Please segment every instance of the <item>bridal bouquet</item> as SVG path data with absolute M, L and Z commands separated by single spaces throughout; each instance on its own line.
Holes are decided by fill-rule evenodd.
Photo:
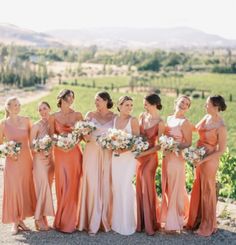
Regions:
M 0 156 L 3 157 L 13 157 L 16 161 L 17 159 L 17 157 L 20 152 L 21 148 L 21 143 L 13 141 L 8 141 L 4 143 L 5 144 L 0 145 Z
M 94 123 L 90 121 L 78 121 L 75 125 L 73 130 L 78 136 L 82 136 L 89 135 L 91 132 L 96 130 L 96 127 Z
M 50 136 L 48 135 L 46 135 L 42 138 L 38 139 L 34 139 L 32 142 L 34 151 L 37 152 L 44 152 L 45 156 L 49 155 L 50 150 L 52 146 L 52 140 Z
M 203 159 L 206 153 L 206 151 L 204 147 L 190 147 L 185 149 L 184 149 L 182 153 L 183 153 L 183 155 L 184 159 L 194 165 L 194 163 L 196 163 Z
M 133 143 L 133 137 L 131 134 L 124 132 L 126 131 L 115 129 L 109 129 L 107 133 L 100 136 L 97 139 L 98 144 L 100 144 L 102 148 L 111 150 L 115 151 L 120 150 L 127 150 L 132 149 Z M 117 156 L 119 156 L 118 152 L 114 154 Z
M 137 156 L 142 152 L 148 149 L 149 145 L 150 144 L 146 141 L 140 136 L 134 136 L 133 139 L 133 143 L 132 152 Z
M 159 139 L 159 143 L 161 147 L 162 150 L 165 151 L 173 152 L 177 155 L 178 155 L 179 149 L 178 150 L 178 145 L 179 143 L 175 141 L 173 137 L 169 137 L 165 135 L 162 135 Z
M 78 138 L 77 134 L 73 133 L 69 133 L 59 134 L 60 135 L 54 134 L 53 137 L 53 142 L 57 147 L 62 149 L 65 150 L 69 150 L 73 148 L 78 142 Z

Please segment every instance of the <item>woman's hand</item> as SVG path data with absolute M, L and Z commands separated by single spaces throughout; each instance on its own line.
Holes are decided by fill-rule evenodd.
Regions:
M 147 154 L 144 153 L 146 152 L 142 152 L 134 157 L 136 158 L 134 159 L 138 159 L 147 155 Z
M 89 133 L 88 135 L 84 135 L 83 138 L 86 143 L 89 143 L 91 141 L 92 137 Z

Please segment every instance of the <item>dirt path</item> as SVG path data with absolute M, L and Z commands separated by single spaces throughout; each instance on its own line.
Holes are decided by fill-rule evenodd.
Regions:
M 207 238 L 199 237 L 190 232 L 185 231 L 179 235 L 168 235 L 163 232 L 158 232 L 153 236 L 148 236 L 144 233 L 136 233 L 130 236 L 123 236 L 113 232 L 103 233 L 105 232 L 99 232 L 96 236 L 92 237 L 88 236 L 86 232 L 75 232 L 72 234 L 65 234 L 52 230 L 48 232 L 39 232 L 35 231 L 33 218 L 26 219 L 26 224 L 33 230 L 28 232 L 21 232 L 13 237 L 10 232 L 11 225 L 4 225 L 0 222 L 0 243 L 5 245 L 10 244 L 51 244 L 59 245 L 62 244 L 98 244 L 105 245 L 132 244 L 136 245 L 155 244 L 171 244 L 189 244 L 187 245 L 196 244 L 221 244 L 219 245 L 228 244 L 236 244 L 236 228 L 231 224 L 230 226 L 230 219 L 227 214 L 225 218 L 218 218 L 219 224 L 218 223 L 219 228 L 218 232 L 212 236 Z M 227 210 L 231 218 L 236 218 L 236 205 L 230 204 L 227 206 Z M 0 210 L 2 210 L 3 177 L 3 172 L 0 170 Z M 225 207 L 225 203 L 219 202 L 217 207 L 218 215 L 222 213 L 222 211 Z M 54 200 L 55 202 L 55 188 L 53 188 Z M 53 221 L 51 217 L 50 220 L 51 225 Z M 1 220 L 1 213 L 0 218 Z

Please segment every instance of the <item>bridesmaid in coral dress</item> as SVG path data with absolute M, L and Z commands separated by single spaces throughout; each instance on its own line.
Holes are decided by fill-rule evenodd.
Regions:
M 29 141 L 31 124 L 29 118 L 18 115 L 20 111 L 20 105 L 19 101 L 15 96 L 6 101 L 6 119 L 1 122 L 0 127 L 0 144 L 2 144 L 4 140 L 8 141 L 12 140 L 21 143 L 21 150 L 16 159 L 10 157 L 6 157 L 6 161 L 4 173 L 4 183 L 3 204 L 2 223 L 13 223 L 12 234 L 18 234 L 18 229 L 25 230 L 30 230 L 25 225 L 23 221 L 26 217 L 30 217 L 34 215 L 36 201 L 32 173 L 32 157 L 30 152 Z
M 83 168 L 83 181 L 82 188 L 81 205 L 79 219 L 79 230 L 86 230 L 91 235 L 96 234 L 100 228 L 101 228 L 107 232 L 111 229 L 112 196 L 111 185 L 112 185 L 111 178 L 111 162 L 112 152 L 101 148 L 96 142 L 97 136 L 107 132 L 107 130 L 113 126 L 114 113 L 109 110 L 113 105 L 110 95 L 106 92 L 100 92 L 96 94 L 95 99 L 96 111 L 87 113 L 86 119 L 94 122 L 97 128 L 90 136 L 85 137 L 87 143 L 84 151 Z
M 172 152 L 165 152 L 162 164 L 162 197 L 161 216 L 161 220 L 165 225 L 165 230 L 171 232 L 180 232 L 183 228 L 187 221 L 189 208 L 189 201 L 186 189 L 185 182 L 185 162 L 181 154 L 177 155 Z M 185 116 L 185 112 L 189 109 L 191 103 L 190 99 L 186 96 L 180 96 L 176 102 L 174 115 L 168 117 L 167 120 L 166 135 L 173 137 L 175 141 L 179 143 L 178 147 L 180 151 L 181 150 L 190 146 L 192 142 L 192 126 Z
M 126 150 L 122 151 L 118 151 L 119 157 L 112 155 L 112 186 L 113 198 L 112 221 L 112 230 L 123 235 L 130 235 L 134 233 L 136 229 L 137 219 L 136 200 L 135 189 L 132 182 L 135 175 L 136 166 L 136 162 L 134 154 L 130 151 Z M 132 135 L 139 135 L 139 126 L 138 119 L 130 115 L 133 109 L 133 99 L 128 96 L 122 96 L 118 102 L 118 107 L 119 115 L 115 117 L 113 127 L 114 128 L 122 130 Z
M 48 224 L 46 216 L 54 216 L 54 212 L 52 195 L 51 188 L 53 179 L 54 171 L 54 167 L 52 159 L 52 153 L 51 151 L 47 153 L 41 152 L 36 152 L 32 151 L 33 153 L 33 173 L 35 189 L 37 202 L 36 206 L 35 215 L 34 214 L 36 229 L 39 230 L 49 230 Z M 44 137 L 45 135 L 49 135 L 49 123 L 50 105 L 46 102 L 41 102 L 38 107 L 38 109 L 41 119 L 32 126 L 31 135 L 31 142 L 35 139 L 39 139 Z
M 56 188 L 57 204 L 57 209 L 54 222 L 54 226 L 56 230 L 68 233 L 75 231 L 78 224 L 78 219 L 79 197 L 81 182 L 82 173 L 81 169 L 82 161 L 82 154 L 79 145 L 75 145 L 72 149 L 65 151 L 57 147 L 54 148 L 55 179 Z M 74 125 L 77 121 L 82 120 L 82 113 L 76 112 L 70 108 L 74 100 L 74 93 L 72 90 L 64 89 L 59 94 L 57 98 L 58 100 L 57 106 L 60 108 L 60 111 L 53 114 L 50 119 L 50 130 L 51 134 L 71 133 L 72 129 Z
M 197 229 L 196 234 L 203 236 L 209 236 L 216 231 L 217 226 L 216 217 L 216 175 L 219 164 L 220 156 L 225 152 L 227 138 L 225 125 L 220 115 L 220 111 L 226 110 L 226 105 L 222 96 L 218 95 L 216 96 L 212 96 L 207 99 L 206 106 L 207 114 L 196 126 L 200 138 L 197 144 L 197 146 L 206 148 L 207 156 L 201 161 L 197 163 L 196 174 L 191 195 L 189 218 L 187 227 L 191 229 Z
M 158 139 L 164 132 L 165 127 L 164 123 L 157 111 L 162 109 L 161 100 L 157 94 L 153 93 L 145 97 L 144 102 L 144 108 L 147 112 L 142 113 L 140 117 L 140 131 L 141 135 L 147 139 L 149 143 L 149 149 L 138 156 L 138 164 L 136 180 L 137 208 L 137 231 L 140 232 L 144 229 L 148 235 L 154 235 L 156 230 L 160 227 L 160 211 L 159 202 L 156 191 L 155 180 L 156 171 L 158 164 L 158 157 L 157 152 L 160 148 L 157 144 Z

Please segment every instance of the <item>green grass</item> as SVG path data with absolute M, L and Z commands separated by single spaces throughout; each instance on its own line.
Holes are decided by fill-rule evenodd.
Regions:
M 236 99 L 236 75 L 226 74 L 215 74 L 205 73 L 203 74 L 190 74 L 186 75 L 185 74 L 183 78 L 164 78 L 158 79 L 151 81 L 151 85 L 152 84 L 158 87 L 162 87 L 179 88 L 179 89 L 186 88 L 194 88 L 197 90 L 207 90 L 212 94 L 220 94 L 225 97 L 226 100 L 228 100 L 230 94 L 232 94 L 234 98 L 235 101 Z
M 230 92 L 236 96 L 236 75 L 222 75 L 209 74 L 205 75 L 195 75 L 182 78 L 185 83 L 181 85 L 182 87 L 187 86 L 193 86 L 199 89 L 208 89 L 212 91 L 212 93 L 219 93 L 225 95 Z M 94 95 L 101 89 L 67 85 L 57 85 L 53 90 L 50 95 L 42 99 L 48 101 L 52 107 L 53 112 L 57 110 L 56 103 L 56 98 L 59 91 L 63 88 L 70 88 L 74 90 L 76 96 L 73 109 L 81 111 L 84 116 L 86 112 L 95 109 L 94 102 Z M 227 102 L 228 109 L 222 114 L 228 129 L 228 144 L 230 151 L 236 154 L 236 122 L 235 124 L 236 116 L 236 102 Z M 101 77 L 99 78 L 82 78 L 78 79 L 78 83 L 89 83 L 91 86 L 93 79 L 96 83 L 96 86 L 102 87 L 106 86 L 110 87 L 111 83 L 122 86 L 127 86 L 129 79 L 128 77 Z M 205 99 L 196 99 L 192 101 L 192 105 L 187 115 L 191 122 L 195 124 L 200 120 L 205 113 L 204 107 Z M 161 94 L 163 109 L 161 113 L 164 119 L 173 112 L 173 107 L 175 98 L 166 96 Z M 36 110 L 38 101 L 36 101 L 23 106 L 21 114 L 30 116 L 34 122 L 38 119 L 38 114 Z M 132 94 L 134 101 L 134 115 L 137 116 L 143 111 L 143 98 L 144 94 L 138 93 L 140 94 Z M 115 103 L 122 94 L 117 93 L 115 89 L 114 92 L 110 92 Z M 0 118 L 3 118 L 3 112 L 0 112 Z M 195 133 L 194 140 L 195 142 L 198 136 Z M 221 82 L 222 76 L 225 79 L 223 83 Z M 116 111 L 116 105 L 112 110 Z M 180 85 L 178 85 L 179 89 Z

